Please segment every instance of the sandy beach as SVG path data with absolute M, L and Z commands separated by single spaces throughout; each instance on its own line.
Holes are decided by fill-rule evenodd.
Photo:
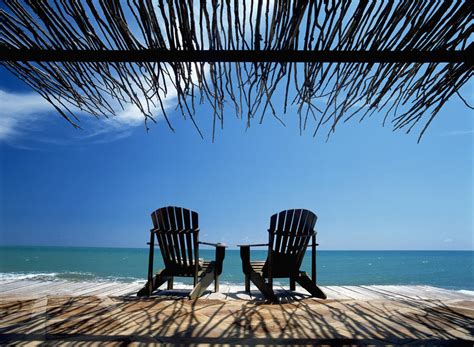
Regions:
M 0 344 L 60 344 L 85 345 L 137 343 L 220 344 L 246 345 L 307 344 L 386 344 L 471 345 L 474 341 L 474 295 L 426 286 L 335 286 L 322 287 L 328 296 L 327 300 L 311 299 L 298 287 L 296 293 L 291 293 L 283 288 L 277 290 L 281 299 L 280 304 L 265 304 L 256 290 L 249 297 L 240 286 L 222 286 L 220 293 L 209 293 L 199 300 L 189 300 L 185 297 L 190 290 L 184 286 L 171 291 L 161 291 L 150 298 L 136 298 L 134 294 L 141 284 L 68 282 L 64 281 L 46 282 L 19 280 L 0 282 Z

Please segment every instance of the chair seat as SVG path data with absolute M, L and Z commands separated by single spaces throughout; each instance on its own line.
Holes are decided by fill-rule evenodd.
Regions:
M 268 278 L 268 271 L 266 265 L 265 267 L 266 261 L 251 261 L 250 263 L 253 270 L 265 278 Z M 290 274 L 290 270 L 286 268 L 280 267 L 279 269 L 277 268 L 273 269 L 272 276 L 274 278 L 287 278 L 291 276 Z
M 178 266 L 171 266 L 173 267 L 168 267 L 164 270 L 163 275 L 171 276 L 188 277 L 194 277 L 194 273 L 195 269 L 194 266 L 190 267 L 188 266 L 184 267 Z M 206 273 L 213 269 L 215 265 L 215 261 L 204 261 L 200 258 L 199 266 L 198 277 L 202 277 Z

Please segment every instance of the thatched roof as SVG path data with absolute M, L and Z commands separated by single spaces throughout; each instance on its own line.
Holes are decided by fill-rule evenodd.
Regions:
M 237 116 L 247 119 L 248 126 L 256 120 L 261 122 L 267 114 L 279 119 L 293 104 L 300 118 L 300 130 L 310 127 L 315 134 L 325 125 L 329 135 L 339 122 L 356 117 L 361 120 L 377 112 L 382 112 L 395 129 L 410 130 L 420 123 L 420 137 L 445 103 L 472 77 L 474 52 L 472 41 L 474 3 L 470 1 L 430 1 L 402 0 L 396 1 L 224 0 L 220 1 L 162 0 L 95 1 L 89 0 L 22 1 L 2 0 L 0 10 L 0 63 L 47 99 L 67 120 L 76 125 L 78 112 L 86 112 L 98 117 L 109 117 L 117 112 L 116 104 L 133 103 L 142 112 L 146 122 L 164 116 L 172 128 L 163 102 L 172 93 L 183 116 L 191 119 L 199 130 L 195 117 L 197 103 L 208 102 L 214 108 L 213 129 L 224 125 L 224 109 L 234 109 Z

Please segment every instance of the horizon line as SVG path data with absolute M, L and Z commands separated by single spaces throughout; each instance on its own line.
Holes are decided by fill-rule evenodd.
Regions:
M 134 247 L 112 246 L 78 246 L 56 245 L 8 245 L 0 244 L 0 247 L 33 247 L 56 248 L 87 248 L 120 249 L 141 249 L 148 250 L 150 247 Z M 455 251 L 460 251 L 465 252 L 467 251 L 474 252 L 474 249 L 325 249 L 317 248 L 318 251 L 437 251 L 441 252 L 446 251 L 446 252 Z M 240 250 L 240 247 L 227 247 L 226 250 Z M 200 250 L 213 250 L 213 248 L 209 247 L 201 247 Z M 257 251 L 258 250 L 266 250 L 266 247 L 258 247 Z M 312 249 L 308 249 L 309 253 Z

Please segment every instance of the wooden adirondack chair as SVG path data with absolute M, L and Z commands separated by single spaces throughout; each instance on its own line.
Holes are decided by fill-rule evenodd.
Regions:
M 172 290 L 174 277 L 194 277 L 194 287 L 189 296 L 192 300 L 202 295 L 213 280 L 215 284 L 214 291 L 219 291 L 219 276 L 222 272 L 223 262 L 225 255 L 225 245 L 199 241 L 198 213 L 184 208 L 172 206 L 160 208 L 151 214 L 154 227 L 150 230 L 148 280 L 146 284 L 136 295 L 141 296 L 149 296 L 164 283 L 168 282 L 167 288 Z M 159 271 L 153 276 L 153 268 L 155 236 L 162 254 L 165 268 Z M 199 244 L 210 245 L 216 247 L 215 261 L 205 261 L 199 258 Z
M 299 283 L 302 287 L 306 289 L 312 296 L 325 299 L 326 295 L 323 292 L 316 284 L 316 233 L 314 229 L 317 218 L 315 214 L 310 211 L 303 209 L 293 209 L 280 212 L 272 216 L 270 220 L 269 237 L 269 244 L 239 245 L 243 269 L 245 276 L 245 290 L 250 293 L 250 281 L 252 281 L 262 293 L 267 300 L 274 301 L 278 300 L 273 290 L 273 278 L 290 278 L 290 290 L 295 290 L 295 282 Z M 307 272 L 299 271 L 306 251 L 311 238 L 312 240 L 312 276 L 310 279 L 306 273 Z M 250 247 L 254 247 L 263 246 L 268 246 L 268 253 L 266 261 L 250 261 Z

